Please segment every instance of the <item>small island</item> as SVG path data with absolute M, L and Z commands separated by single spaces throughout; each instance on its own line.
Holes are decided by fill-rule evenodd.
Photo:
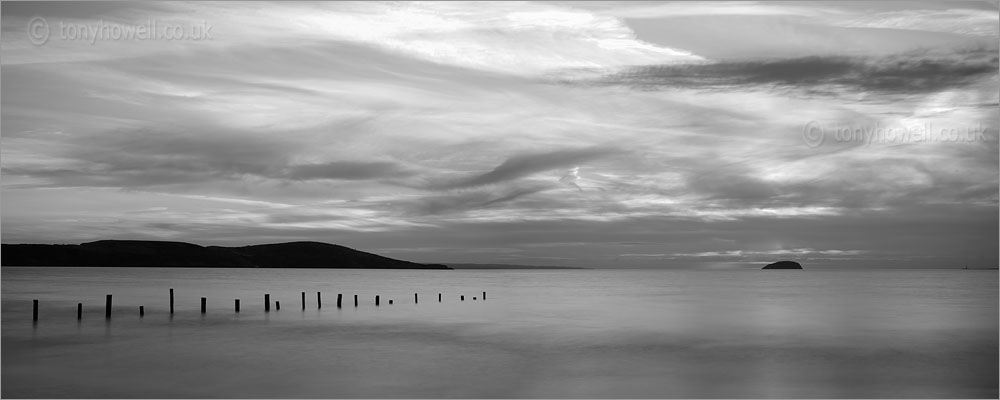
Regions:
M 779 262 L 772 263 L 765 266 L 761 269 L 799 269 L 799 270 L 803 269 L 801 265 L 797 262 L 793 261 L 777 261 Z

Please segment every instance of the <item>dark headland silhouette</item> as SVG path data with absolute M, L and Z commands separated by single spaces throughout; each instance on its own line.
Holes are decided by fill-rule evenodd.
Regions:
M 93 266 L 116 267 L 233 267 L 256 268 L 354 268 L 377 269 L 452 269 L 442 264 L 423 264 L 389 258 L 337 245 L 318 242 L 295 242 L 234 247 L 204 246 L 183 242 L 116 240 L 103 240 L 77 245 L 15 244 L 3 244 L 0 253 L 0 266 Z
M 772 263 L 765 266 L 761 269 L 803 269 L 801 265 L 797 262 L 793 261 L 777 261 L 779 262 Z

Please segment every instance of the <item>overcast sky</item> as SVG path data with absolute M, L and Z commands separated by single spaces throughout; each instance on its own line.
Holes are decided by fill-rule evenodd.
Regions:
M 755 268 L 766 262 L 790 258 L 815 267 L 996 267 L 998 258 L 998 2 L 943 2 L 605 3 L 599 2 L 503 3 L 2 3 L 2 215 L 3 243 L 78 243 L 103 239 L 177 240 L 206 245 L 242 245 L 301 240 L 323 241 L 417 262 L 470 262 L 601 267 Z M 153 29 L 158 37 L 140 37 L 137 29 Z

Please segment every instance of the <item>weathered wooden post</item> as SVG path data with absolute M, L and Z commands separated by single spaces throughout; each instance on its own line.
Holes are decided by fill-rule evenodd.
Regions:
M 235 312 L 238 313 L 240 312 L 240 299 L 235 299 Z
M 305 310 L 306 306 L 306 294 L 305 292 L 301 292 L 301 302 L 302 310 Z
M 110 320 L 111 318 L 112 304 L 112 295 L 107 293 L 106 298 L 106 319 Z
M 337 297 L 337 307 L 339 310 L 342 306 L 342 294 L 338 294 Z
M 33 321 L 36 322 L 38 321 L 38 314 L 39 300 L 35 299 L 34 301 L 33 299 Z
M 144 317 L 144 306 L 139 306 L 139 314 L 140 318 Z
M 378 306 L 379 306 L 380 301 L 380 297 L 381 296 L 377 295 L 375 297 L 375 305 Z
M 321 309 L 321 292 L 317 292 L 317 305 L 318 309 Z
M 275 304 L 276 311 L 280 311 L 280 301 L 276 301 Z
M 201 297 L 201 313 L 204 314 L 206 313 L 207 299 L 206 297 Z
M 169 302 L 170 314 L 174 314 L 174 289 L 170 287 L 169 292 Z
M 354 306 L 357 307 L 358 307 L 358 295 L 354 295 Z
M 77 319 L 80 320 L 82 319 L 82 303 L 78 303 L 77 308 Z
M 265 294 L 264 297 L 265 312 L 269 312 L 270 310 L 270 301 L 269 294 Z
M 416 305 L 418 302 L 418 294 L 416 293 L 414 295 L 414 299 Z

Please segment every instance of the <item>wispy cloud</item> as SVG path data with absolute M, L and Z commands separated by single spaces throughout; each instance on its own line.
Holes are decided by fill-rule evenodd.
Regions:
M 296 180 L 329 179 L 359 180 L 408 176 L 414 173 L 407 171 L 397 164 L 389 162 L 366 162 L 335 161 L 325 163 L 292 165 L 279 176 Z
M 424 249 L 467 249 L 447 261 L 544 263 L 555 258 L 592 266 L 656 266 L 672 254 L 680 264 L 709 258 L 690 255 L 716 252 L 728 262 L 757 262 L 776 257 L 896 260 L 912 250 L 925 266 L 963 258 L 996 259 L 998 132 L 997 13 L 995 5 L 971 3 L 654 2 L 464 3 L 4 3 L 2 7 L 2 217 L 4 241 L 71 242 L 113 237 L 186 240 L 211 244 L 243 244 L 285 240 L 322 240 L 363 248 L 392 248 L 396 256 L 431 262 L 443 259 Z M 53 28 L 112 22 L 212 26 L 211 40 L 68 40 L 55 29 L 44 45 L 31 42 L 27 24 L 38 15 Z M 927 128 L 932 137 L 851 138 L 842 133 Z M 823 142 L 809 142 L 804 135 L 811 126 L 825 127 Z M 940 132 L 979 133 L 951 141 Z
M 789 59 L 758 61 L 725 62 L 685 65 L 649 66 L 636 67 L 595 81 L 607 84 L 622 84 L 642 88 L 662 88 L 683 87 L 687 88 L 728 87 L 771 85 L 789 89 L 799 89 L 810 92 L 825 91 L 831 94 L 838 94 L 843 90 L 913 93 L 925 93 L 960 87 L 992 78 L 999 67 L 996 49 L 988 50 L 977 50 L 935 55 L 923 53 L 873 58 L 842 56 L 821 57 L 817 56 Z
M 551 189 L 551 185 L 535 185 L 514 186 L 492 189 L 475 189 L 453 193 L 431 195 L 409 200 L 404 200 L 396 206 L 406 214 L 422 216 L 458 213 L 467 211 L 494 208 L 504 209 L 506 203 L 512 202 L 526 196 Z
M 559 150 L 550 152 L 525 154 L 510 157 L 491 171 L 438 184 L 431 183 L 431 187 L 452 188 L 473 187 L 499 183 L 531 175 L 537 173 L 575 165 L 589 161 L 622 153 L 622 150 L 615 148 L 593 147 L 583 149 Z
M 207 3 L 169 3 L 150 7 L 139 5 L 106 8 L 104 12 L 116 14 L 126 21 L 153 15 L 163 22 L 189 23 L 183 16 L 193 15 L 212 24 L 212 40 L 199 43 L 179 41 L 165 44 L 172 50 L 187 50 L 201 48 L 224 50 L 232 46 L 244 46 L 260 42 L 354 42 L 386 51 L 442 64 L 516 74 L 533 73 L 562 68 L 603 68 L 639 63 L 699 60 L 697 55 L 681 50 L 656 46 L 635 39 L 627 27 L 618 19 L 577 9 L 550 4 L 493 2 L 485 6 L 461 2 L 435 3 L 318 3 L 314 4 L 242 3 L 224 4 Z M 43 52 L 26 46 L 26 26 L 30 18 L 49 9 L 43 5 L 33 9 L 29 6 L 13 6 L 18 12 L 5 15 L 6 34 L 4 42 L 9 54 L 4 63 L 60 62 L 132 57 L 160 53 L 164 48 L 146 48 L 134 42 L 122 41 L 100 43 L 102 52 L 92 52 L 72 41 L 51 40 L 59 52 Z M 81 12 L 64 14 L 52 14 L 68 24 L 85 24 L 100 18 Z
M 746 251 L 742 250 L 720 251 L 714 251 L 694 253 L 682 253 L 672 254 L 672 256 L 681 257 L 728 257 L 737 258 L 745 256 L 757 256 L 761 255 L 768 256 L 797 256 L 820 255 L 846 256 L 863 254 L 865 251 L 857 250 L 816 250 L 809 248 L 798 248 L 794 249 L 783 249 L 759 251 Z

